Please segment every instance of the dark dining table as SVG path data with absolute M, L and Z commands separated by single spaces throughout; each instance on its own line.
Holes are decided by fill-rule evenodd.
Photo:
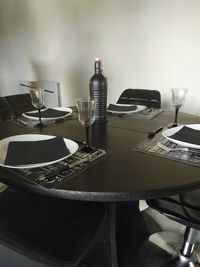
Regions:
M 168 125 L 173 121 L 174 113 L 169 111 L 165 111 L 151 120 L 129 116 L 122 116 L 108 115 L 108 121 L 103 124 L 94 124 L 90 130 L 90 143 L 94 146 L 106 151 L 106 155 L 96 161 L 90 166 L 67 179 L 48 188 L 40 185 L 36 183 L 32 180 L 17 174 L 11 169 L 0 167 L 0 180 L 6 184 L 21 190 L 30 190 L 38 194 L 50 195 L 53 197 L 83 201 L 97 201 L 105 204 L 107 211 L 107 216 L 102 231 L 101 242 L 95 243 L 88 255 L 88 260 L 89 266 L 120 267 L 139 266 L 139 249 L 142 243 L 149 234 L 141 213 L 139 210 L 139 200 L 163 197 L 200 188 L 200 167 L 161 157 L 135 149 L 136 146 L 141 142 L 148 139 L 148 132 L 152 131 L 162 126 Z M 15 135 L 32 133 L 53 135 L 56 136 L 60 135 L 64 137 L 77 141 L 81 141 L 85 140 L 85 133 L 84 129 L 78 121 L 75 114 L 73 119 L 63 121 L 62 123 L 55 123 L 41 129 L 37 128 L 29 128 L 23 125 L 8 121 L 0 123 L 0 139 Z M 180 113 L 179 118 L 179 123 L 183 124 L 200 123 L 200 117 L 193 115 L 184 113 Z

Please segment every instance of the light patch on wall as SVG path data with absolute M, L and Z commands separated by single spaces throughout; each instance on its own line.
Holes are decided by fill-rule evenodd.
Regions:
M 103 62 L 104 70 L 108 78 L 108 102 L 115 102 L 124 88 L 147 88 L 160 90 L 165 106 L 171 108 L 171 87 L 188 87 L 191 93 L 187 95 L 185 104 L 181 110 L 196 114 L 199 109 L 197 98 L 200 86 L 199 72 L 200 68 L 200 19 L 199 15 L 200 9 L 200 2 L 196 0 L 107 0 L 98 1 L 94 0 L 9 0 L 0 2 L 0 33 L 1 37 L 0 48 L 0 94 L 8 94 L 16 92 L 18 80 L 54 80 L 60 82 L 63 101 L 63 105 L 73 105 L 75 97 L 87 95 L 89 91 L 89 80 L 93 72 L 94 57 L 101 57 Z

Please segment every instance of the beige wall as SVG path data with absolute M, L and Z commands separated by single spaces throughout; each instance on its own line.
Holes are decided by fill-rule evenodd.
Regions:
M 108 97 L 110 102 L 115 102 L 123 89 L 128 88 L 145 88 L 160 89 L 164 107 L 171 107 L 170 100 L 171 93 L 169 88 L 176 87 L 185 87 L 189 88 L 186 101 L 182 110 L 192 113 L 200 114 L 200 0 L 194 0 L 67 0 L 0 0 L 0 94 L 4 95 L 17 92 L 17 84 L 19 80 L 47 79 L 60 81 L 61 85 L 63 104 L 68 105 L 74 104 L 74 99 L 79 96 L 85 96 L 88 92 L 88 85 L 89 79 L 93 72 L 93 61 L 95 57 L 101 57 L 103 62 L 105 72 L 108 77 L 109 92 Z

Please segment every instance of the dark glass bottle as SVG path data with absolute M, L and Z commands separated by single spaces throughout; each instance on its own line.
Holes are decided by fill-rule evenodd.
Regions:
M 95 74 L 91 77 L 89 86 L 90 88 L 90 97 L 95 100 L 95 122 L 98 123 L 106 122 L 107 104 L 107 78 L 103 75 L 102 64 L 100 59 L 96 57 L 94 66 Z

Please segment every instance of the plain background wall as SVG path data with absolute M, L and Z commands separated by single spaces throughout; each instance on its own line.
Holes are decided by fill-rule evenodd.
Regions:
M 89 80 L 93 72 L 94 57 L 98 57 L 102 59 L 104 70 L 108 78 L 108 102 L 115 102 L 122 91 L 127 88 L 141 88 L 160 89 L 163 107 L 172 108 L 170 87 L 184 87 L 189 88 L 184 106 L 182 110 L 191 113 L 200 114 L 200 0 L 194 0 L 67 0 L 0 0 L 0 95 L 18 93 L 18 80 L 55 80 L 60 82 L 61 88 L 63 105 L 73 105 L 76 97 L 86 96 L 89 91 Z

